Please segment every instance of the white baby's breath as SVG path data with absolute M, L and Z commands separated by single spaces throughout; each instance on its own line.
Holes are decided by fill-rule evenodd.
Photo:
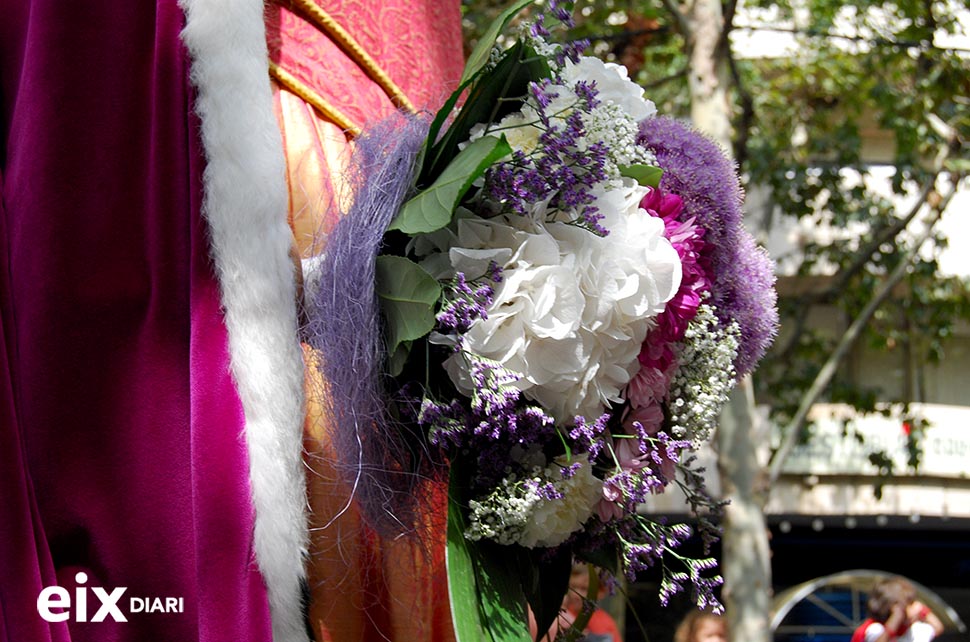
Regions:
M 537 466 L 526 479 L 507 477 L 486 499 L 470 502 L 470 524 L 465 534 L 470 540 L 489 539 L 501 544 L 519 544 L 528 548 L 557 546 L 582 527 L 591 516 L 602 494 L 602 481 L 593 474 L 591 465 L 585 461 L 579 462 L 577 469 L 568 479 L 563 477 L 562 470 L 571 463 L 567 457 L 561 456 L 545 467 Z M 551 499 L 541 497 L 537 487 L 551 484 L 562 497 Z
M 735 322 L 725 327 L 719 322 L 712 305 L 705 303 L 699 306 L 697 314 L 689 325 L 684 338 L 677 351 L 677 368 L 671 382 L 669 393 L 669 410 L 672 434 L 679 439 L 689 440 L 695 450 L 708 440 L 717 424 L 720 413 L 735 382 L 736 372 L 733 364 L 738 350 L 739 329 Z

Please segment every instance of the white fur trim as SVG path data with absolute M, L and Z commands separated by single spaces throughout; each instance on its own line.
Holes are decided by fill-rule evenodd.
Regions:
M 288 200 L 281 137 L 273 114 L 262 0 L 179 0 L 187 18 L 183 38 L 192 57 L 192 78 L 198 90 L 196 108 L 202 119 L 202 138 L 206 154 L 203 209 L 211 230 L 211 244 L 225 312 L 233 372 L 245 414 L 245 431 L 255 512 L 254 544 L 257 561 L 267 585 L 275 642 L 305 642 L 307 638 L 303 621 L 301 581 L 305 578 L 304 561 L 308 542 L 304 469 L 302 463 L 303 379 L 302 357 L 297 336 L 294 266 L 288 254 L 292 237 L 286 221 Z

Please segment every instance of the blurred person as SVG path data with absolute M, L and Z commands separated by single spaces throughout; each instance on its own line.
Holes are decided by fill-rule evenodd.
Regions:
M 944 626 L 937 616 L 927 607 L 916 599 L 916 590 L 912 583 L 900 577 L 891 577 L 877 582 L 870 593 L 867 605 L 870 617 L 859 626 L 852 637 L 852 642 L 928 642 L 944 632 Z
M 683 619 L 675 631 L 674 642 L 727 642 L 728 638 L 727 633 L 726 620 L 720 615 L 709 611 L 693 610 Z
M 575 563 L 571 572 L 568 589 L 564 597 L 559 615 L 546 634 L 541 640 L 555 640 L 560 631 L 565 631 L 572 627 L 582 611 L 588 599 L 590 581 L 588 565 Z M 608 612 L 596 606 L 595 602 L 591 605 L 593 610 L 579 640 L 583 642 L 621 642 L 622 638 L 615 620 Z M 533 636 L 535 635 L 535 621 L 530 609 L 529 615 L 530 629 Z M 597 599 L 605 597 L 605 588 L 600 586 Z

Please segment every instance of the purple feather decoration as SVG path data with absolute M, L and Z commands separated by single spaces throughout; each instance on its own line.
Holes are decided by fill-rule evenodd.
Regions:
M 383 234 L 411 189 L 417 158 L 429 124 L 420 118 L 399 115 L 376 124 L 355 140 L 348 178 L 354 194 L 353 203 L 329 235 L 319 274 L 319 285 L 307 304 L 306 341 L 321 354 L 320 368 L 326 387 L 326 404 L 333 422 L 332 436 L 337 465 L 367 522 L 383 535 L 395 535 L 412 529 L 419 499 L 417 487 L 422 460 L 388 416 L 387 397 L 382 385 L 385 354 L 379 305 L 375 289 L 375 260 L 381 249 Z
M 742 207 L 743 195 L 734 164 L 714 142 L 687 125 L 669 118 L 655 118 L 642 122 L 638 142 L 654 152 L 664 173 L 661 184 L 663 190 L 680 196 L 685 204 L 681 219 L 696 218 L 696 223 L 705 229 L 703 258 L 709 262 L 705 268 L 712 281 L 712 301 L 722 322 L 736 321 L 742 330 L 735 365 L 739 378 L 753 370 L 771 343 L 777 331 L 778 322 L 773 262 L 744 228 Z

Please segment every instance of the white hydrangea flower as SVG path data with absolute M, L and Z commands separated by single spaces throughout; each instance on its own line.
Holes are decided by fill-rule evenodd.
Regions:
M 494 261 L 503 269 L 503 280 L 495 286 L 494 299 L 486 318 L 477 320 L 463 338 L 464 350 L 498 363 L 521 378 L 516 384 L 526 397 L 538 402 L 560 424 L 570 424 L 577 414 L 595 421 L 611 402 L 620 402 L 620 393 L 637 370 L 639 349 L 653 321 L 680 286 L 681 265 L 674 247 L 663 237 L 664 223 L 638 207 L 646 189 L 625 178 L 615 190 L 601 185 L 594 189 L 595 203 L 610 234 L 603 237 L 556 219 L 544 203 L 536 204 L 532 217 L 512 216 L 487 219 L 460 215 L 453 230 L 423 238 L 414 245 L 419 255 L 429 255 L 423 264 L 436 278 L 449 278 L 459 271 L 473 278 L 484 273 L 489 261 Z M 471 392 L 468 360 L 458 353 L 447 360 L 445 366 L 454 383 L 467 394 Z
M 567 60 L 562 72 L 562 77 L 570 85 L 574 85 L 578 81 L 590 82 L 595 81 L 599 99 L 605 104 L 614 104 L 621 108 L 622 112 L 628 115 L 638 122 L 655 115 L 657 111 L 653 102 L 645 99 L 643 88 L 630 80 L 625 67 L 614 63 L 606 63 L 595 57 L 582 56 L 577 64 Z
M 582 462 L 573 476 L 568 479 L 562 479 L 561 469 L 570 463 L 566 457 L 559 457 L 556 462 L 545 469 L 543 482 L 552 482 L 563 496 L 559 499 L 548 500 L 544 499 L 534 504 L 518 536 L 518 543 L 528 548 L 557 546 L 563 542 L 573 533 L 580 529 L 591 516 L 602 495 L 602 481 L 593 475 L 592 466 L 587 462 Z

